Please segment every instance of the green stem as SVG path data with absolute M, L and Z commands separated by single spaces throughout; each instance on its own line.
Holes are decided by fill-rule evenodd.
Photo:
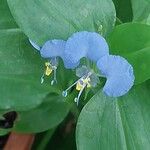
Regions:
M 119 24 L 123 24 L 123 23 L 117 16 L 116 18 L 116 22 L 117 20 Z
M 45 149 L 53 134 L 56 128 L 55 128 L 48 130 L 45 134 L 41 142 L 37 148 L 37 150 L 44 150 Z

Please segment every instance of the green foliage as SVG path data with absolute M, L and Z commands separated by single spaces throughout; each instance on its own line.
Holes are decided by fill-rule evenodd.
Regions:
M 150 114 L 149 105 L 150 91 L 150 72 L 149 68 L 150 64 L 150 25 L 150 4 L 149 0 L 112 0 L 84 0 L 6 0 L 1 0 L 0 3 L 0 92 L 0 119 L 4 119 L 2 115 L 10 111 L 17 111 L 18 116 L 12 129 L 0 129 L 0 135 L 6 134 L 10 131 L 29 133 L 37 133 L 50 129 L 41 143 L 39 147 L 50 148 L 45 145 L 54 145 L 55 143 L 52 139 L 49 144 L 48 142 L 56 128 L 55 135 L 60 136 L 57 127 L 64 119 L 70 110 L 75 115 L 70 119 L 74 121 L 78 120 L 76 134 L 77 150 L 114 150 L 119 149 L 124 150 L 128 149 L 147 150 L 150 146 L 150 122 L 149 118 Z M 100 88 L 103 84 L 103 80 L 98 88 L 85 92 L 85 100 L 81 102 L 79 107 L 73 107 L 72 104 L 75 96 L 74 89 L 70 90 L 69 96 L 65 98 L 61 96 L 61 92 L 76 79 L 74 71 L 65 69 L 61 60 L 57 70 L 58 85 L 54 86 L 49 85 L 51 78 L 46 78 L 44 84 L 40 84 L 40 78 L 43 73 L 44 65 L 39 52 L 34 49 L 29 42 L 29 38 L 41 45 L 48 39 L 67 39 L 73 32 L 84 31 L 95 31 L 101 33 L 107 40 L 109 44 L 111 54 L 120 55 L 126 58 L 133 66 L 136 79 L 135 85 L 129 93 L 124 96 L 117 98 L 112 98 L 105 96 Z M 61 140 L 62 150 L 75 144 L 68 145 L 68 141 L 73 143 L 74 134 L 69 130 L 74 129 L 70 124 L 70 122 L 66 122 L 66 127 L 62 134 L 63 139 L 67 134 L 70 135 L 69 141 L 66 137 L 64 144 Z M 117 24 L 122 24 L 114 27 L 117 13 Z M 82 111 L 79 109 L 83 106 Z M 89 100 L 85 107 L 84 105 Z M 8 1 L 9 9 L 7 5 Z M 114 9 L 113 1 L 115 5 Z
M 103 149 L 108 150 L 114 150 L 119 149 L 123 150 L 130 149 L 134 149 L 138 150 L 149 149 L 150 145 L 150 127 L 149 129 L 150 123 L 149 117 L 150 115 L 150 108 L 149 110 L 150 103 L 149 99 L 150 95 L 149 91 L 150 87 L 150 80 L 144 83 L 135 87 L 125 96 L 118 98 L 109 98 L 100 91 L 89 101 L 83 109 L 78 120 L 76 132 L 76 136 L 77 148 L 79 150 L 92 150 L 90 149 L 99 150 Z
M 8 134 L 11 130 L 9 129 L 10 130 L 4 129 L 0 129 L 0 136 L 3 136 Z
M 131 0 L 132 4 L 133 16 L 133 21 L 138 22 L 140 22 L 145 23 L 150 25 L 150 0 Z
M 18 29 L 6 29 L 0 31 L 0 38 L 1 36 L 0 45 L 0 78 L 0 85 L 1 83 L 0 89 L 1 93 L 0 106 L 1 109 L 13 109 L 17 111 L 20 110 L 27 110 L 37 106 L 42 102 L 45 97 L 50 91 L 52 92 L 56 92 L 55 88 L 51 88 L 51 87 L 46 85 L 46 84 L 41 85 L 40 82 L 40 76 L 42 73 L 42 68 L 41 70 L 42 62 L 37 52 L 33 50 L 28 40 L 22 32 Z
M 70 106 L 65 101 L 64 103 L 64 98 L 55 94 L 51 93 L 50 93 L 48 97 L 46 98 L 42 104 L 34 109 L 30 110 L 26 112 L 18 112 L 19 115 L 14 127 L 13 130 L 19 132 L 31 133 L 40 132 L 47 130 L 56 126 L 62 121 L 67 114 Z
M 113 0 L 114 3 L 116 8 L 117 17 L 118 17 L 120 21 L 124 22 L 128 22 L 132 21 L 133 16 L 132 11 L 131 0 Z
M 115 9 L 113 4 L 111 0 L 91 0 L 74 0 L 44 0 L 46 1 L 41 0 L 37 1 L 31 0 L 22 0 L 24 1 L 16 0 L 8 0 L 8 3 L 12 13 L 17 22 L 20 27 L 29 37 L 35 41 L 40 44 L 43 44 L 46 40 L 55 38 L 58 39 L 67 39 L 73 32 L 85 30 L 83 31 L 97 31 L 103 32 L 104 35 L 112 30 L 112 28 L 115 22 Z M 103 26 L 103 30 L 101 31 L 101 25 Z
M 108 39 L 111 53 L 114 54 L 120 55 L 124 57 L 133 65 L 136 79 L 135 84 L 137 84 L 141 83 L 150 78 L 150 70 L 148 69 L 150 65 L 150 26 L 142 24 L 134 23 L 127 23 L 129 24 L 124 24 L 116 27 L 111 34 Z
M 16 28 L 17 28 L 17 25 L 14 20 L 9 10 L 9 8 L 7 4 L 7 1 L 5 0 L 0 0 L 0 29 Z
M 70 106 L 59 96 L 51 96 L 60 93 L 59 88 L 65 87 L 60 85 L 58 88 L 52 87 L 48 81 L 42 85 L 40 83 L 40 78 L 43 73 L 43 61 L 40 57 L 39 53 L 33 49 L 27 37 L 23 33 L 17 26 L 10 13 L 7 5 L 6 1 L 1 1 L 0 10 L 0 15 L 3 14 L 0 20 L 0 81 L 0 91 L 1 95 L 0 104 L 0 109 L 2 110 L 0 113 L 1 119 L 3 114 L 12 110 L 17 111 L 18 117 L 15 123 L 13 130 L 19 132 L 40 132 L 46 130 L 59 124 L 64 118 L 67 114 Z M 0 129 L 0 134 L 2 135 L 6 134 L 11 130 Z M 65 82 L 65 78 L 59 75 L 59 79 Z M 42 121 L 39 124 L 39 116 L 41 116 Z M 45 116 L 45 121 L 43 117 L 43 116 Z M 61 73 L 62 71 L 60 66 Z

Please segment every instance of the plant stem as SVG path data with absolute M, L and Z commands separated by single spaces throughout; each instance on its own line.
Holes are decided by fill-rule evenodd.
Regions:
M 37 150 L 44 150 L 45 149 L 53 134 L 56 128 L 55 128 L 48 130 L 45 134 L 41 142 L 37 148 Z
M 120 24 L 124 23 L 117 17 L 116 18 L 116 22 L 117 20 L 119 24 Z

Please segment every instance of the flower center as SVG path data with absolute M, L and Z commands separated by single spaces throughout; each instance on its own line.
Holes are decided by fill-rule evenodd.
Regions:
M 86 87 L 89 88 L 92 86 L 91 83 L 91 77 L 93 73 L 93 72 L 85 70 L 85 69 L 84 67 L 84 71 L 83 73 L 83 68 L 79 68 L 82 70 L 77 70 L 77 74 L 82 74 L 82 77 L 81 77 L 75 82 L 64 91 L 63 90 L 62 94 L 65 98 L 68 94 L 68 91 L 74 86 L 76 85 L 76 90 L 79 91 L 78 95 L 74 100 L 77 104 L 77 105 L 79 104 L 79 100 L 82 93 Z
M 57 58 L 52 58 L 54 59 L 49 60 L 51 61 L 45 62 L 45 67 L 46 67 L 44 72 L 41 78 L 41 85 L 44 81 L 45 76 L 49 76 L 53 73 L 51 72 L 54 72 L 53 80 L 51 81 L 51 85 L 54 85 L 52 84 L 57 83 L 56 72 L 58 64 Z

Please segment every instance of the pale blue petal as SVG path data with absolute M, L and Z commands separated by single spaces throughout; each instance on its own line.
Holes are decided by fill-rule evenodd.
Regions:
M 79 32 L 75 33 L 68 39 L 66 43 L 65 54 L 66 59 L 71 62 L 76 64 L 76 63 L 80 61 L 81 58 L 86 57 L 93 61 L 96 61 L 103 56 L 109 53 L 108 45 L 107 44 L 104 38 L 100 35 L 94 32 L 90 32 L 82 31 L 84 32 Z
M 85 38 L 87 33 L 88 32 L 78 32 L 76 33 L 75 33 L 68 39 L 66 43 L 65 54 L 66 59 L 71 62 L 76 64 L 76 63 L 80 61 L 81 58 L 86 57 L 88 48 L 86 44 L 87 43 L 87 39 Z
M 133 68 L 128 62 L 127 60 L 122 57 L 119 56 L 109 55 L 101 58 L 97 63 L 97 65 L 101 72 L 107 79 L 106 83 L 103 89 L 104 92 L 109 96 L 116 97 L 121 96 L 127 93 L 130 89 L 133 86 L 135 77 L 134 78 Z
M 47 58 L 57 57 L 61 57 L 62 58 L 63 56 L 66 42 L 62 40 L 50 40 L 45 43 L 40 51 L 42 57 Z
M 130 90 L 134 83 L 134 78 L 131 77 L 126 75 L 121 75 L 123 76 L 113 76 L 109 78 L 108 77 L 105 85 L 103 89 L 103 90 L 108 96 L 113 97 L 117 97 L 122 96 L 128 92 Z
M 29 39 L 30 44 L 36 49 L 39 51 L 40 51 L 41 47 L 31 40 Z
M 80 62 L 75 63 L 69 60 L 69 62 L 67 59 L 63 58 L 64 65 L 66 69 L 72 69 L 76 68 L 79 64 Z
M 89 46 L 87 56 L 89 59 L 96 62 L 102 57 L 109 54 L 109 48 L 105 39 L 100 35 L 96 33 L 90 33 L 88 37 L 88 42 Z

